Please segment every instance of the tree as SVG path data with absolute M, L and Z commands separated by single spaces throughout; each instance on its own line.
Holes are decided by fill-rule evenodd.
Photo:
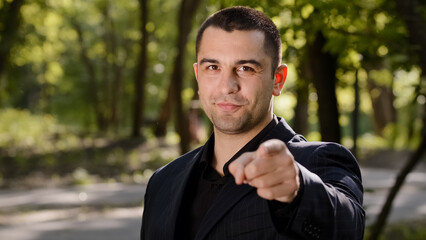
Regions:
M 368 72 L 367 82 L 367 86 L 371 101 L 373 110 L 374 130 L 375 134 L 379 136 L 383 136 L 383 132 L 386 126 L 396 122 L 396 111 L 393 104 L 395 98 L 393 92 L 393 77 L 390 71 L 390 66 L 387 66 L 385 57 L 377 55 L 376 51 L 382 46 L 378 45 L 373 39 L 367 47 L 359 50 L 364 57 L 362 63 L 362 67 Z M 369 39 L 369 36 L 377 36 L 377 38 L 381 38 L 377 31 L 375 15 L 377 19 L 377 10 L 367 12 L 366 27 L 364 30 L 364 34 L 363 38 Z M 386 45 L 390 47 L 392 45 L 386 42 Z M 379 43 L 383 44 L 384 40 Z M 395 54 L 397 51 L 392 50 Z
M 100 131 L 107 131 L 107 120 L 102 107 L 101 106 L 101 102 L 99 98 L 99 94 L 100 90 L 98 87 L 98 79 L 95 68 L 94 64 L 90 58 L 88 54 L 88 50 L 84 42 L 83 36 L 83 32 L 81 26 L 73 19 L 72 24 L 76 31 L 78 36 L 78 40 L 80 47 L 80 51 L 81 59 L 86 69 L 88 74 L 89 86 L 90 86 L 87 90 L 87 95 L 90 100 L 94 110 L 97 126 Z
M 317 32 L 313 43 L 307 47 L 308 54 L 308 58 L 310 62 L 309 66 L 313 76 L 312 80 L 317 91 L 319 108 L 318 109 L 319 120 L 321 135 L 323 141 L 340 142 L 341 135 L 340 133 L 339 116 L 336 93 L 336 57 L 330 53 L 326 52 L 324 48 L 327 40 L 321 32 Z
M 363 63 L 364 68 L 368 71 L 367 86 L 369 91 L 373 109 L 374 109 L 373 114 L 375 133 L 379 136 L 383 136 L 383 131 L 388 124 L 396 122 L 396 111 L 393 104 L 395 98 L 393 92 L 393 78 L 388 69 L 383 66 L 383 62 L 379 62 L 378 66 L 372 66 L 371 62 L 365 61 Z
M 2 76 L 4 72 L 9 57 L 10 51 L 16 39 L 21 20 L 20 17 L 20 7 L 24 4 L 24 0 L 15 0 L 11 1 L 3 1 L 3 5 L 0 11 L 0 64 L 0 108 L 2 105 L 2 86 L 5 84 L 2 84 Z
M 146 29 L 146 25 L 148 20 L 148 13 L 147 4 L 148 0 L 139 0 L 140 10 L 140 25 L 141 38 L 139 43 L 140 47 L 140 53 L 138 63 L 136 67 L 136 73 L 134 79 L 135 91 L 135 95 L 133 115 L 133 119 L 132 136 L 137 137 L 141 136 L 141 131 L 140 129 L 143 124 L 144 115 L 145 93 L 146 79 L 147 57 L 148 33 Z
M 338 68 L 338 55 L 334 53 L 335 49 L 330 49 L 329 45 L 329 25 L 333 23 L 332 20 L 328 19 L 328 24 L 319 24 L 329 17 L 329 12 L 336 9 L 339 4 L 335 3 L 330 3 L 302 1 L 287 6 L 290 10 L 285 13 L 290 14 L 293 20 L 291 24 L 285 23 L 288 26 L 280 30 L 284 33 L 284 47 L 288 48 L 284 54 L 284 58 L 293 58 L 298 70 L 299 78 L 295 88 L 296 92 L 297 102 L 295 110 L 294 126 L 297 131 L 306 132 L 308 128 L 308 122 L 309 84 L 312 83 L 316 90 L 316 94 L 318 99 L 318 107 L 319 125 L 321 136 L 323 141 L 340 142 L 341 137 L 339 119 L 339 113 L 336 92 L 336 85 L 338 80 L 336 77 L 336 72 Z
M 159 126 L 157 129 L 157 134 L 164 134 L 166 126 L 170 116 L 171 106 L 175 106 L 175 117 L 176 123 L 175 128 L 181 139 L 180 142 L 180 149 L 182 153 L 189 151 L 190 143 L 190 139 L 188 119 L 187 111 L 185 109 L 184 111 L 181 93 L 183 89 L 183 66 L 185 57 L 186 45 L 189 34 L 192 28 L 192 21 L 201 0 L 182 0 L 179 13 L 178 22 L 177 54 L 174 60 L 173 70 L 167 96 L 162 108 L 159 118 Z
M 86 101 L 91 105 L 95 117 L 96 127 L 100 133 L 105 133 L 112 129 L 114 133 L 118 133 L 119 122 L 121 116 L 119 112 L 123 94 L 122 92 L 127 64 L 131 54 L 133 40 L 129 38 L 125 31 L 130 27 L 123 28 L 120 24 L 126 24 L 131 20 L 119 15 L 120 12 L 116 10 L 116 2 L 108 1 L 99 1 L 94 3 L 86 2 L 84 7 L 66 11 L 64 10 L 69 16 L 71 25 L 77 34 L 77 40 L 79 48 L 81 62 L 86 71 L 86 75 L 81 77 L 86 80 L 83 84 L 89 87 L 84 87 Z M 87 21 L 80 18 L 81 14 L 92 14 L 98 17 L 95 21 Z
M 308 116 L 309 94 L 309 81 L 314 78 L 312 76 L 311 70 L 308 66 L 309 62 L 306 56 L 301 61 L 298 74 L 300 77 L 297 82 L 296 87 L 296 91 L 297 101 L 295 109 L 295 115 L 293 121 L 293 127 L 296 132 L 303 135 L 307 134 L 309 129 Z

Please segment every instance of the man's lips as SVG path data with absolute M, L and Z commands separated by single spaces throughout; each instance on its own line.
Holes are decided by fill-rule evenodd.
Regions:
M 234 111 L 240 108 L 243 105 L 233 104 L 235 103 L 224 102 L 220 102 L 215 104 L 222 110 L 225 111 Z

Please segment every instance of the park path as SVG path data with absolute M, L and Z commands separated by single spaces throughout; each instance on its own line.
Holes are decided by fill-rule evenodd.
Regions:
M 76 239 L 85 240 L 139 239 L 139 232 L 143 208 L 141 206 L 145 189 L 145 184 L 130 184 L 115 183 L 111 184 L 95 184 L 83 186 L 41 189 L 23 191 L 7 190 L 0 191 L 0 240 L 72 240 Z
M 145 188 L 145 184 L 128 184 L 116 183 L 112 184 L 96 184 L 84 186 L 26 190 L 0 190 L 0 240 L 69 240 L 73 239 L 90 240 L 139 239 L 139 232 L 143 208 L 141 206 Z M 410 174 L 394 203 L 394 207 L 389 220 L 391 222 L 421 218 L 426 218 L 426 172 L 414 172 Z M 365 189 L 364 204 L 367 216 L 367 224 L 371 224 L 376 217 L 385 199 L 387 191 L 392 185 L 396 175 L 395 170 L 368 168 L 362 168 L 363 181 Z

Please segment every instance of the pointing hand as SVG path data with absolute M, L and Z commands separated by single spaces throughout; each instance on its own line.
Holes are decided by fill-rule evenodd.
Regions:
M 268 200 L 275 200 L 283 202 L 291 202 L 296 196 L 300 186 L 299 173 L 299 169 L 292 155 L 286 146 L 284 142 L 276 139 L 272 139 L 261 144 L 255 152 L 246 152 L 230 164 L 229 169 L 230 173 L 234 176 L 237 185 L 245 183 L 257 188 L 257 194 L 261 197 Z

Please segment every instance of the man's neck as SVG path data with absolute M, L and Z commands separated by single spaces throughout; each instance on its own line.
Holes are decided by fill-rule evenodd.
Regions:
M 242 148 L 260 132 L 265 128 L 272 119 L 268 119 L 270 120 L 264 122 L 251 130 L 250 131 L 238 134 L 228 134 L 220 132 L 215 129 L 214 132 L 215 141 L 214 142 L 214 155 L 212 163 L 212 167 L 215 168 L 218 173 L 222 176 L 224 175 L 223 166 Z

